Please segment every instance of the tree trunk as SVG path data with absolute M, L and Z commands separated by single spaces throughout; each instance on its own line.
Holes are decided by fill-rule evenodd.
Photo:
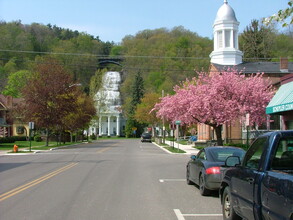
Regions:
M 214 129 L 216 133 L 217 139 L 217 145 L 219 146 L 223 146 L 222 133 L 222 125 L 217 125 L 219 126 L 213 126 Z
M 50 129 L 46 128 L 46 146 L 49 146 L 49 130 Z

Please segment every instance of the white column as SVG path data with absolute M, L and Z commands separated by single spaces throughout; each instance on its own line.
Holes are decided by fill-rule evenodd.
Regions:
M 99 119 L 99 136 L 102 136 L 102 125 L 101 120 L 102 122 L 102 116 L 100 116 Z
M 116 118 L 117 122 L 117 129 L 115 130 L 117 130 L 116 134 L 117 132 L 117 136 L 120 136 L 120 116 L 117 116 L 117 120 Z
M 237 49 L 239 49 L 238 38 L 238 32 L 239 31 L 235 30 L 232 32 L 234 33 L 235 43 L 235 49 L 239 50 Z
M 214 51 L 218 50 L 218 35 L 217 31 L 214 31 Z
M 222 30 L 223 44 L 223 48 L 226 48 L 227 43 L 226 42 L 226 33 L 225 29 Z
M 230 30 L 229 28 L 230 34 L 230 47 L 233 48 L 234 48 L 234 43 L 233 40 L 234 42 L 233 37 L 233 30 Z
M 111 133 L 110 130 L 111 130 L 110 123 L 110 116 L 108 116 L 108 135 L 109 137 Z

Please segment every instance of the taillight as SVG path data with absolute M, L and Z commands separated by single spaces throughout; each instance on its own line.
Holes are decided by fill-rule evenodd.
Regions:
M 207 169 L 206 170 L 206 174 L 220 174 L 221 172 L 220 171 L 220 167 L 211 167 Z

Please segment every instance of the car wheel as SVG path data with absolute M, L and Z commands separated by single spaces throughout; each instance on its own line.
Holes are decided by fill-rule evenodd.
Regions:
M 224 190 L 222 198 L 222 205 L 223 219 L 226 220 L 239 220 L 241 219 L 235 212 L 232 205 L 231 196 L 231 192 L 229 187 L 226 187 Z
M 189 179 L 190 173 L 189 168 L 187 165 L 186 174 L 186 180 L 188 185 L 193 185 L 194 183 Z
M 205 187 L 205 183 L 204 176 L 201 174 L 199 178 L 199 189 L 200 193 L 202 196 L 206 196 L 210 194 L 210 191 Z

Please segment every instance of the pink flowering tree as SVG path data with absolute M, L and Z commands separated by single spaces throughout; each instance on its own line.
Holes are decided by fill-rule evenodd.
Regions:
M 224 124 L 239 119 L 249 113 L 250 115 L 250 123 L 259 125 L 265 122 L 265 108 L 273 95 L 272 89 L 268 80 L 263 79 L 263 74 L 258 73 L 247 77 L 243 74 L 239 73 L 236 70 L 232 69 L 225 72 L 218 73 L 211 75 L 204 73 L 199 73 L 199 77 L 189 80 L 174 88 L 175 95 L 165 97 L 161 99 L 161 102 L 156 104 L 154 109 L 157 110 L 157 117 L 163 117 L 170 121 L 180 120 L 185 124 L 189 124 L 202 123 L 213 127 L 216 133 L 218 145 L 223 145 L 221 129 Z

